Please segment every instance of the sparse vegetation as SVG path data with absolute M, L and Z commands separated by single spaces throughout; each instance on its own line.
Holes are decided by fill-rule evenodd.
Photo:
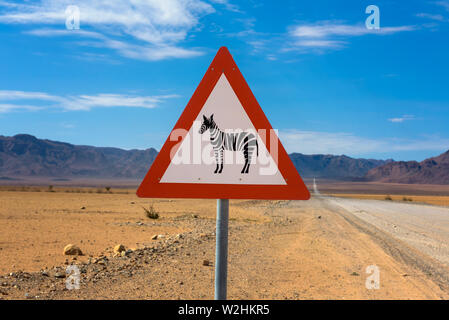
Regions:
M 49 185 L 48 190 L 48 192 L 55 192 L 53 186 L 54 185 Z
M 108 187 L 105 187 L 107 193 L 110 193 L 111 187 L 107 186 Z
M 144 210 L 146 217 L 152 219 L 158 219 L 159 217 L 159 215 L 157 211 L 155 210 L 153 205 L 151 204 L 150 204 L 148 209 L 144 207 L 142 207 Z
M 403 197 L 402 201 L 403 200 L 404 201 L 408 201 L 412 202 L 414 200 L 411 198 Z

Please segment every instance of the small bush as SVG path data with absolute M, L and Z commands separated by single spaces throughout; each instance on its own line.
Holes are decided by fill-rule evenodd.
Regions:
M 385 198 L 385 200 L 393 201 L 391 200 L 393 200 L 391 196 L 389 195 L 388 194 Z
M 48 190 L 48 192 L 55 192 L 54 187 L 53 189 L 53 185 L 49 185 Z
M 105 187 L 107 193 L 109 193 L 111 189 L 111 187 L 107 186 L 109 187 Z
M 144 207 L 142 207 L 144 210 L 146 217 L 152 219 L 158 219 L 159 217 L 159 215 L 152 204 L 150 204 L 148 209 Z

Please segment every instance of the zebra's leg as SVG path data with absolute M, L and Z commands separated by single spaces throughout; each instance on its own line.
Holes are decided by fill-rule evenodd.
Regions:
M 254 146 L 252 146 L 248 148 L 248 157 L 247 159 L 248 163 L 245 173 L 248 174 L 249 172 L 249 168 L 251 163 L 250 163 L 252 159 L 252 155 L 254 151 Z
M 219 157 L 218 152 L 217 150 L 214 150 L 214 152 L 216 163 L 216 168 L 214 172 L 214 174 L 218 173 L 218 172 L 220 165 L 220 161 Z
M 241 172 L 243 174 L 247 173 L 247 167 L 249 167 L 248 161 L 246 160 L 245 159 L 245 163 Z
M 222 173 L 223 167 L 223 157 L 224 159 L 223 154 L 223 149 L 221 149 L 220 152 L 220 168 L 218 172 L 220 174 Z
M 245 143 L 243 151 L 243 154 L 245 159 L 245 163 L 243 168 L 241 172 L 243 174 L 244 174 L 248 173 L 247 169 L 249 166 L 248 148 L 247 138 L 245 138 Z

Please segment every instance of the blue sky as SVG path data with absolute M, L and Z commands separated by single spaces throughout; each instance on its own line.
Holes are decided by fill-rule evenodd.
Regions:
M 355 157 L 392 158 L 399 160 L 420 160 L 449 150 L 449 62 L 449 0 L 421 1 L 312 1 L 192 0 L 106 1 L 78 0 L 0 1 L 0 136 L 27 133 L 43 138 L 87 145 L 120 147 L 125 149 L 154 147 L 159 149 L 177 120 L 220 46 L 228 47 L 274 128 L 279 129 L 282 141 L 288 152 L 344 154 Z M 366 7 L 373 4 L 380 8 L 380 30 L 369 30 L 365 27 Z M 80 30 L 66 29 L 66 7 L 76 4 L 80 11 Z

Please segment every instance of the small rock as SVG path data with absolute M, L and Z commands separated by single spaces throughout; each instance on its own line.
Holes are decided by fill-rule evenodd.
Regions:
M 318 216 L 318 219 L 321 219 L 321 216 Z
M 153 235 L 151 238 L 151 240 L 157 240 L 158 236 L 159 235 Z
M 68 244 L 68 245 L 64 247 L 63 254 L 66 255 L 83 255 L 83 254 L 80 248 L 72 244 Z
M 81 210 L 85 210 L 87 208 L 83 206 L 82 208 L 81 206 Z
M 203 233 L 202 233 L 198 236 L 201 238 L 206 238 L 207 236 L 207 234 Z
M 210 261 L 208 260 L 203 260 L 203 264 L 202 262 L 203 266 L 209 266 L 210 265 Z
M 124 245 L 123 244 L 119 244 L 115 246 L 113 250 L 115 254 L 116 253 L 120 253 L 119 254 L 124 251 L 126 251 L 126 249 Z
M 55 278 L 64 278 L 67 276 L 63 273 L 58 272 L 56 273 L 55 274 Z

